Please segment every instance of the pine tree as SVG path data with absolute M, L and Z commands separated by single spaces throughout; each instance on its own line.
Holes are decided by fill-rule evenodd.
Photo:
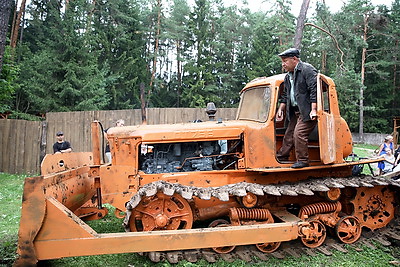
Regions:
M 82 0 L 70 1 L 70 5 L 62 13 L 62 7 L 58 2 L 52 1 L 41 3 L 44 11 L 43 15 L 34 19 L 44 18 L 41 22 L 35 21 L 34 25 L 43 24 L 43 39 L 36 38 L 37 51 L 21 63 L 21 91 L 19 89 L 16 108 L 24 112 L 34 113 L 43 113 L 51 111 L 67 111 L 103 109 L 109 102 L 105 88 L 105 81 L 104 74 L 97 68 L 97 56 L 91 45 L 90 32 L 86 31 L 87 16 L 89 9 L 86 1 Z
M 115 0 L 111 1 L 107 0 L 96 0 L 93 9 L 93 34 L 95 42 L 94 49 L 99 52 L 98 63 L 99 67 L 105 74 L 105 87 L 110 99 L 110 104 L 105 107 L 111 109 L 115 109 L 140 108 L 140 97 L 139 86 L 141 82 L 148 84 L 149 77 L 145 59 L 145 43 L 143 33 L 142 20 L 139 14 L 143 6 L 142 2 L 130 0 Z

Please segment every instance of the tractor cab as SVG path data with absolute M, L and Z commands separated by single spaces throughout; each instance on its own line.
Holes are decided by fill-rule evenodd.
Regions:
M 318 124 L 311 133 L 309 137 L 309 152 L 311 164 L 324 164 L 343 163 L 345 158 L 352 152 L 352 137 L 347 124 L 340 115 L 335 85 L 332 79 L 320 73 L 317 78 L 317 106 Z M 284 88 L 284 80 L 285 74 L 265 78 L 259 78 L 247 84 L 241 92 L 241 100 L 238 111 L 237 120 L 247 120 L 265 123 L 267 135 L 273 130 L 274 149 L 275 155 L 282 145 L 283 138 L 287 127 L 286 113 L 283 121 L 275 121 L 276 112 L 279 106 L 279 100 Z M 288 161 L 295 161 L 294 151 L 293 150 Z

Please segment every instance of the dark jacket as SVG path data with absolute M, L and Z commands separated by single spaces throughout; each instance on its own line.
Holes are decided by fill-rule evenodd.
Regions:
M 317 103 L 316 91 L 317 93 L 317 76 L 318 72 L 312 65 L 300 61 L 294 71 L 294 82 L 296 90 L 295 95 L 299 110 L 304 121 L 312 120 L 309 115 L 311 111 L 311 103 Z M 286 114 L 290 114 L 287 117 L 288 121 L 293 116 L 295 111 L 291 108 L 290 99 L 290 93 L 291 85 L 290 81 L 289 74 L 286 74 L 284 81 L 284 90 L 281 96 L 280 103 L 286 103 Z
M 71 148 L 71 146 L 69 142 L 68 141 L 64 141 L 61 143 L 58 142 L 54 143 L 53 147 L 53 151 L 54 153 L 59 152 L 61 152 L 61 150 L 65 150 Z

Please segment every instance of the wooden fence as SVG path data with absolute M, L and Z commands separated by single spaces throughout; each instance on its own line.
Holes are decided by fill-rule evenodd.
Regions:
M 19 120 L 0 120 L 0 172 L 38 174 L 40 171 L 40 159 L 47 153 L 53 153 L 52 147 L 56 139 L 56 132 L 63 131 L 66 140 L 70 142 L 75 152 L 84 152 L 91 151 L 91 122 L 95 120 L 100 121 L 105 129 L 115 125 L 115 121 L 119 119 L 125 119 L 125 125 L 134 125 L 141 124 L 141 111 L 136 109 L 134 110 L 89 111 L 75 112 L 54 112 L 46 114 L 46 121 L 40 122 L 35 122 Z M 190 122 L 198 119 L 206 122 L 208 118 L 204 108 L 149 108 L 147 111 L 147 124 L 164 124 Z M 217 110 L 216 119 L 231 120 L 235 118 L 237 110 L 236 108 L 222 108 Z
M 11 174 L 20 173 L 36 174 L 39 173 L 40 155 L 40 145 L 42 137 L 42 130 L 43 122 L 33 121 L 2 119 L 0 123 L 0 172 L 13 173 Z

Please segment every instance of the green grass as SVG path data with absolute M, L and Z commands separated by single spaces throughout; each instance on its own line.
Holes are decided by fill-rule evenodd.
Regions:
M 23 175 L 11 175 L 0 173 L 0 205 L 1 209 L 0 218 L 0 263 L 13 261 L 16 256 L 16 244 L 20 218 L 22 197 L 23 183 L 25 176 Z
M 337 251 L 333 251 L 333 256 L 326 256 L 318 252 L 316 257 L 304 256 L 297 258 L 289 256 L 284 259 L 276 259 L 271 257 L 268 261 L 264 262 L 254 258 L 251 266 L 302 266 L 306 267 L 315 266 L 391 266 L 400 261 L 400 248 L 394 246 L 388 248 L 376 243 L 377 249 L 372 249 L 358 244 L 355 246 L 347 246 L 348 253 L 344 253 Z M 0 173 L 0 205 L 1 209 L 0 218 L 0 266 L 11 266 L 17 256 L 16 251 L 17 237 L 19 224 L 23 182 L 26 176 L 22 175 L 13 175 Z M 210 264 L 203 260 L 195 264 L 183 261 L 176 265 L 172 265 L 166 262 L 156 263 L 152 263 L 146 258 L 134 253 L 127 253 L 125 254 L 118 254 L 80 257 L 75 257 L 44 261 L 39 262 L 39 266 L 86 266 L 90 267 L 97 266 L 186 266 L 249 266 L 249 263 L 239 260 L 232 263 L 225 262 L 221 260 L 214 264 Z M 123 232 L 121 219 L 117 219 L 113 214 L 113 207 L 107 206 L 110 210 L 109 214 L 102 220 L 88 222 L 89 226 L 99 233 L 114 232 Z M 359 157 L 368 156 L 374 148 L 356 145 L 354 151 Z M 362 251 L 358 251 L 353 247 L 362 248 Z
M 371 157 L 376 156 L 374 152 L 375 150 L 376 152 L 379 147 L 371 145 L 365 145 L 355 144 L 353 148 L 353 152 L 358 155 L 356 156 L 363 157 Z

